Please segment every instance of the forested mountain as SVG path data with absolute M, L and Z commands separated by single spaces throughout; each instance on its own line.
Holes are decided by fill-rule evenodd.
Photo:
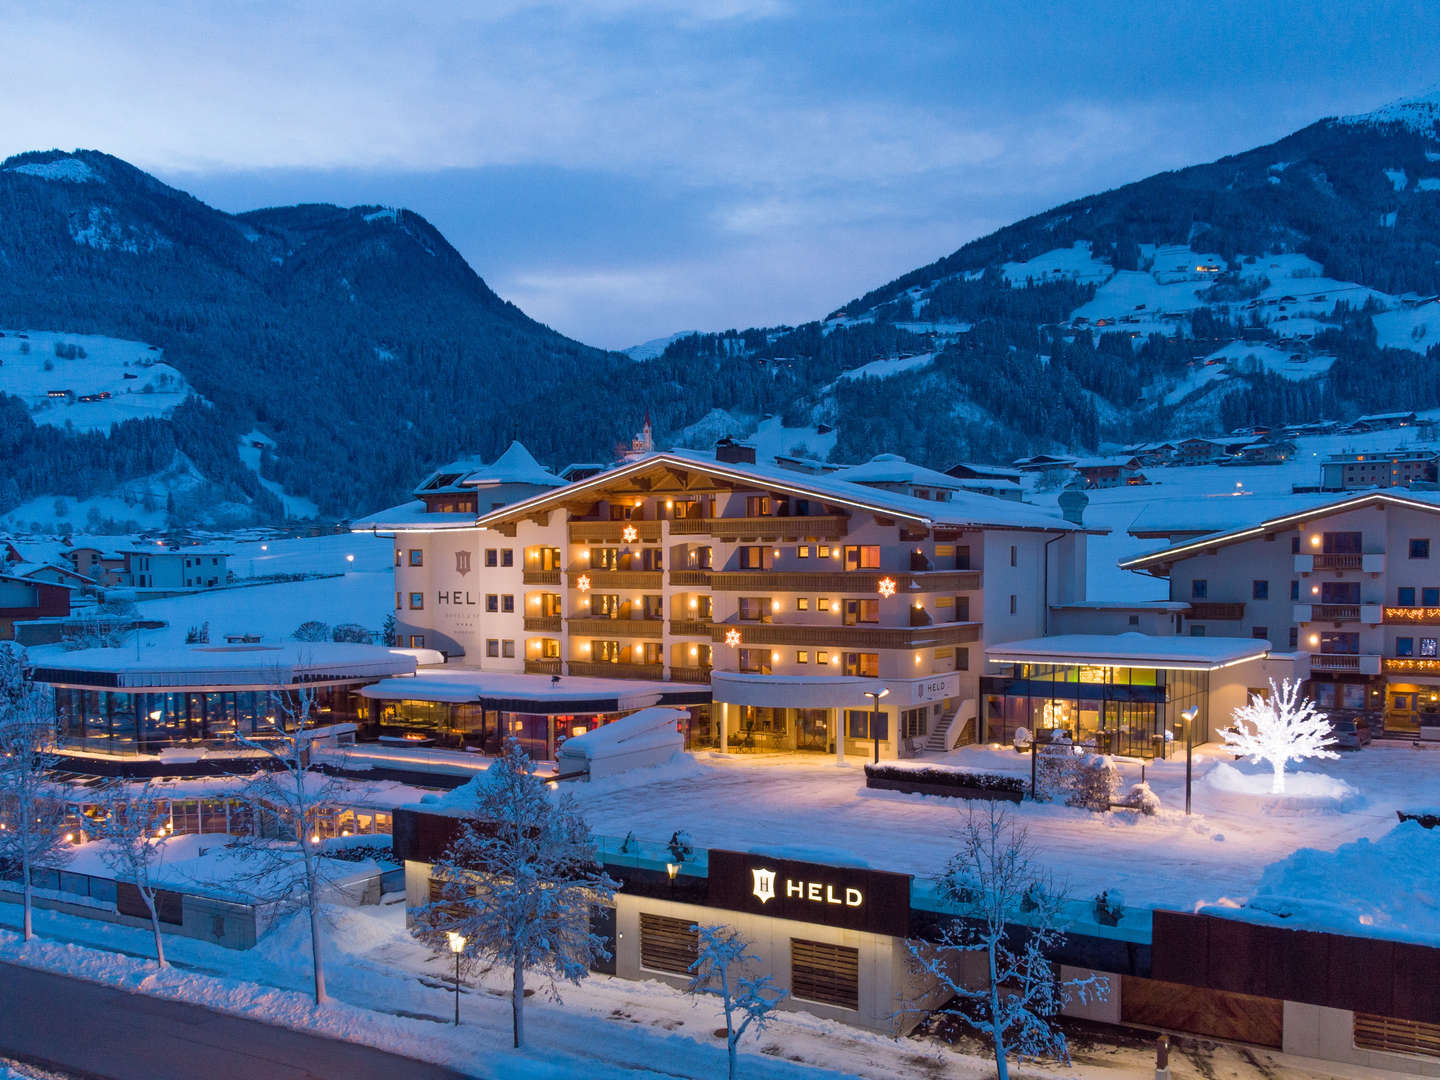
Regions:
M 39 405 L 0 395 L 0 449 L 9 472 L 0 481 L 0 512 L 40 493 L 83 495 L 186 459 L 214 486 L 215 499 L 273 517 L 279 503 L 235 452 L 253 431 L 264 479 L 316 502 L 324 515 L 347 515 L 398 499 L 433 464 L 462 453 L 495 454 L 517 433 L 544 461 L 605 460 L 650 409 L 661 444 L 683 439 L 701 418 L 733 421 L 737 436 L 772 415 L 799 444 L 823 431 L 834 459 L 855 461 L 886 449 L 942 468 L 960 458 L 995 460 L 1051 447 L 1094 448 L 1102 444 L 1363 411 L 1440 406 L 1440 172 L 1439 95 L 1354 118 L 1322 121 L 1268 146 L 1089 196 L 1001 229 L 803 325 L 682 336 L 646 360 L 593 349 L 554 333 L 494 294 L 434 228 L 408 210 L 310 205 L 226 215 L 108 155 L 93 151 L 24 153 L 0 163 L 0 327 L 108 335 L 154 346 L 199 397 L 166 413 L 87 433 L 33 423 Z

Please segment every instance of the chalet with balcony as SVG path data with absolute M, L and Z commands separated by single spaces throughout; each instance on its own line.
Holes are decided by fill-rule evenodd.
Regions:
M 1392 487 L 1406 487 L 1415 482 L 1434 482 L 1437 478 L 1437 464 L 1440 460 L 1440 453 L 1433 449 L 1405 449 L 1401 450 L 1331 454 L 1321 462 L 1321 489 L 1325 491 L 1345 491 Z

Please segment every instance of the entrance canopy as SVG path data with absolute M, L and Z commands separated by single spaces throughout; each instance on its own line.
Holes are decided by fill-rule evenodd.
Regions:
M 867 705 L 866 692 L 883 692 L 887 686 L 883 680 L 845 676 L 781 676 L 751 673 L 713 671 L 711 677 L 715 699 L 729 704 L 782 708 L 859 708 Z
M 445 667 L 419 670 L 414 676 L 383 679 L 359 691 L 367 699 L 386 701 L 426 701 L 451 704 L 477 704 L 487 709 L 517 713 L 552 714 L 622 712 L 659 704 L 678 705 L 709 703 L 711 696 L 709 688 L 696 685 L 634 680 L 542 675 Z
M 986 660 L 991 663 L 1074 665 L 1201 671 L 1211 671 L 1269 657 L 1272 648 L 1267 640 L 1251 638 L 1165 636 L 1135 633 L 1111 634 L 1070 634 L 1030 639 L 992 646 L 986 649 Z

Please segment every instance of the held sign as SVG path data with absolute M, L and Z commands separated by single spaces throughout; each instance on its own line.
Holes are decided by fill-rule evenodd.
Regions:
M 710 850 L 708 868 L 708 902 L 712 906 L 754 914 L 903 937 L 908 933 L 910 876 L 855 867 L 833 866 L 731 851 Z

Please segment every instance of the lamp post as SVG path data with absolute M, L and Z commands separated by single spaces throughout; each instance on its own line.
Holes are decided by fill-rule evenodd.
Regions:
M 467 940 L 465 936 L 453 931 L 448 931 L 447 936 L 449 947 L 455 957 L 454 1025 L 458 1026 L 459 1018 L 460 982 L 461 978 L 460 969 L 461 956 Z
M 880 716 L 879 705 L 879 700 L 889 694 L 889 687 L 876 691 L 866 691 L 866 696 L 872 699 L 872 707 L 870 723 L 870 729 L 873 743 L 874 761 L 878 765 L 879 757 L 879 745 L 878 722 Z
M 1185 725 L 1186 754 L 1185 793 L 1185 811 L 1187 815 L 1191 814 L 1192 788 L 1193 732 L 1193 724 L 1199 712 L 1198 706 L 1193 706 L 1182 711 L 1180 715 Z
M 666 868 L 670 884 L 670 891 L 672 900 L 673 900 L 675 881 L 680 867 L 678 863 L 674 862 L 667 862 Z

